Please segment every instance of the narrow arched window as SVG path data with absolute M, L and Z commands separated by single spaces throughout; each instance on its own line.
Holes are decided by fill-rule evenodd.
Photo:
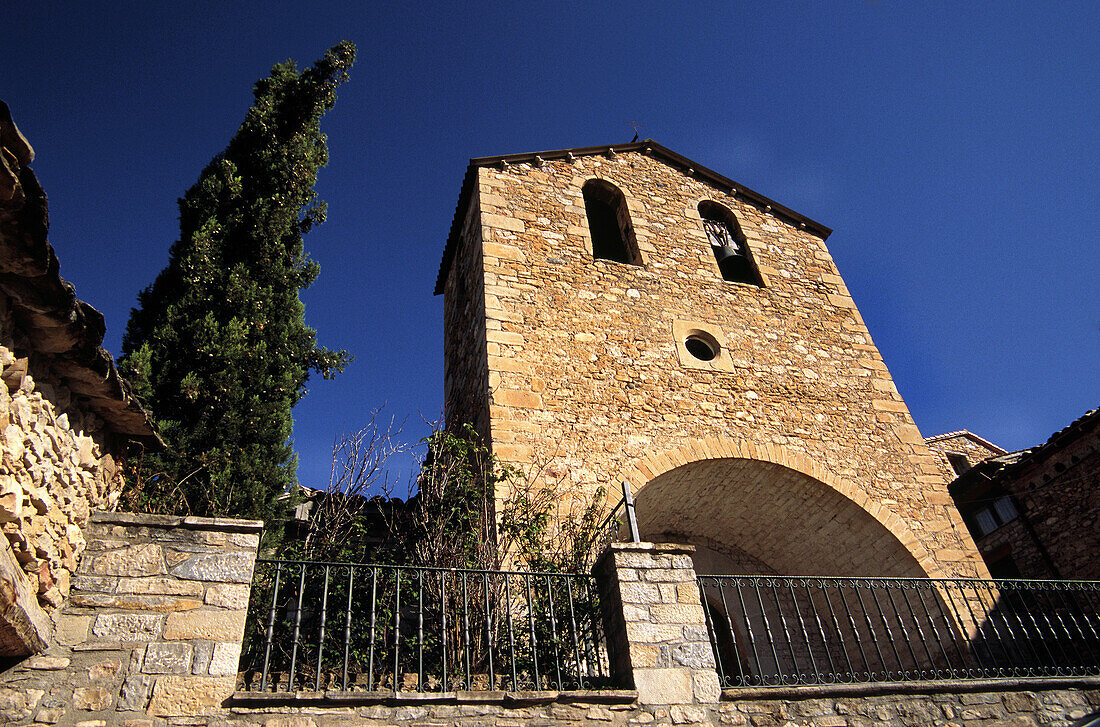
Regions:
M 593 258 L 635 265 L 642 265 L 625 198 L 618 188 L 604 180 L 592 179 L 585 183 L 582 190 L 592 243 Z
M 745 237 L 733 213 L 723 206 L 711 201 L 702 201 L 698 209 L 703 225 L 723 278 L 728 281 L 763 286 L 763 280 L 753 260 Z

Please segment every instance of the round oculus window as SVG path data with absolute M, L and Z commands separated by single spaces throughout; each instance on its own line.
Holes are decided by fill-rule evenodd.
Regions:
M 695 358 L 701 361 L 710 361 L 716 358 L 720 350 L 720 346 L 714 338 L 707 334 L 696 331 L 687 336 L 684 342 L 684 346 L 688 353 Z

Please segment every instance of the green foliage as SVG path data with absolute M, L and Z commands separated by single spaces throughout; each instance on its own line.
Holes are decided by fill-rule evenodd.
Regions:
M 328 162 L 326 139 L 319 127 L 321 116 L 335 104 L 337 86 L 345 80 L 356 55 L 354 45 L 343 41 L 302 73 L 291 60 L 277 65 L 254 88 L 254 101 L 236 135 L 179 201 L 181 234 L 171 249 L 169 263 L 152 285 L 141 292 L 126 329 L 120 368 L 152 410 L 169 450 L 133 461 L 125 499 L 132 509 L 216 516 L 269 517 L 275 497 L 295 482 L 296 461 L 289 442 L 292 430 L 291 408 L 303 395 L 311 371 L 329 379 L 349 362 L 348 353 L 317 346 L 314 331 L 305 325 L 300 292 L 315 280 L 319 268 L 304 251 L 302 236 L 325 218 L 325 207 L 314 191 L 318 170 Z
M 392 443 L 390 428 L 379 429 L 375 413 L 367 427 L 339 441 L 334 448 L 333 474 L 327 492 L 311 495 L 313 506 L 306 536 L 287 539 L 279 553 L 283 558 L 320 561 L 387 564 L 450 568 L 496 569 L 505 565 L 522 566 L 534 571 L 575 573 L 588 571 L 602 542 L 605 494 L 602 488 L 587 496 L 536 475 L 525 474 L 513 467 L 501 465 L 469 424 L 452 431 L 438 430 L 421 440 L 422 466 L 415 480 L 415 493 L 406 503 L 371 494 L 390 491 L 389 484 L 379 480 L 387 458 L 403 449 Z

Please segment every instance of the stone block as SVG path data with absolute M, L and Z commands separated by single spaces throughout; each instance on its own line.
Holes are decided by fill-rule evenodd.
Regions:
M 237 674 L 241 655 L 241 644 L 232 642 L 218 642 L 214 646 L 209 668 L 209 674 L 213 676 L 225 676 Z
M 122 666 L 121 661 L 117 660 L 105 660 L 92 665 L 88 669 L 88 677 L 90 681 L 95 682 L 113 678 L 118 674 Z
M 192 646 L 187 643 L 151 643 L 146 648 L 142 671 L 147 674 L 186 674 L 190 672 L 192 660 Z
M 213 656 L 214 643 L 209 641 L 193 641 L 194 651 L 192 673 L 196 675 L 207 675 L 209 672 L 210 663 Z
M 52 671 L 64 669 L 68 667 L 71 661 L 69 658 L 40 655 L 28 659 L 20 664 L 22 668 L 35 670 Z
M 153 688 L 152 697 L 147 711 L 150 715 L 162 717 L 183 716 L 198 716 L 217 711 L 224 700 L 233 694 L 236 677 L 180 676 L 168 675 L 157 678 Z
M 703 623 L 705 618 L 701 606 L 676 603 L 653 604 L 649 609 L 652 619 L 655 623 L 678 624 L 694 624 Z
M 205 601 L 208 605 L 231 609 L 242 609 L 247 608 L 250 595 L 250 586 L 246 584 L 217 584 L 208 586 L 205 597 Z
M 150 676 L 139 674 L 131 674 L 123 682 L 116 709 L 120 711 L 144 711 L 149 702 L 150 695 L 154 679 Z
M 88 711 L 101 711 L 110 707 L 112 697 L 111 692 L 102 687 L 80 687 L 73 690 L 72 703 L 73 708 Z
M 124 614 L 101 614 L 96 616 L 92 629 L 92 633 L 95 637 L 123 642 L 153 641 L 160 636 L 163 616 L 155 614 Z
M 164 630 L 164 639 L 169 640 L 200 639 L 227 642 L 239 642 L 243 635 L 245 611 L 217 611 L 203 610 L 174 613 L 168 615 Z
M 133 578 L 123 578 L 118 580 L 115 592 L 120 594 L 153 595 L 203 596 L 203 585 L 197 582 L 169 577 L 161 576 L 159 577 Z
M 34 719 L 34 723 L 45 724 L 55 724 L 61 720 L 65 713 L 65 709 L 60 705 L 55 707 L 45 707 L 39 710 Z
M 634 686 L 638 693 L 638 701 L 642 704 L 659 704 L 663 705 L 682 704 L 692 704 L 694 697 L 691 671 L 680 668 L 643 668 L 634 670 Z
M 153 595 L 111 594 L 89 593 L 76 593 L 71 596 L 72 605 L 98 609 L 116 609 L 138 611 L 171 612 L 190 610 L 201 607 L 202 602 L 193 598 Z
M 707 669 L 693 670 L 692 675 L 693 694 L 696 702 L 702 704 L 713 704 L 719 701 L 721 693 L 721 684 L 716 670 L 712 667 Z
M 90 570 L 92 575 L 134 577 L 165 574 L 165 568 L 162 547 L 155 543 L 147 543 L 103 552 L 95 555 L 91 560 Z
M 191 580 L 214 582 L 251 583 L 254 555 L 246 552 L 237 551 L 227 553 L 197 555 L 187 559 L 171 568 L 171 574 L 179 578 Z
M 707 713 L 704 708 L 681 705 L 673 705 L 669 711 L 669 716 L 673 724 L 703 723 L 707 721 Z

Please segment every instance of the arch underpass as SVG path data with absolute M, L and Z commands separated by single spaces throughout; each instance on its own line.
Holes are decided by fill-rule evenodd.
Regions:
M 700 548 L 697 559 L 701 572 L 732 572 L 735 567 L 760 574 L 838 576 L 929 577 L 916 558 L 887 527 L 856 502 L 819 479 L 778 463 L 746 458 L 716 458 L 684 463 L 652 478 L 634 497 L 642 540 L 688 542 Z

